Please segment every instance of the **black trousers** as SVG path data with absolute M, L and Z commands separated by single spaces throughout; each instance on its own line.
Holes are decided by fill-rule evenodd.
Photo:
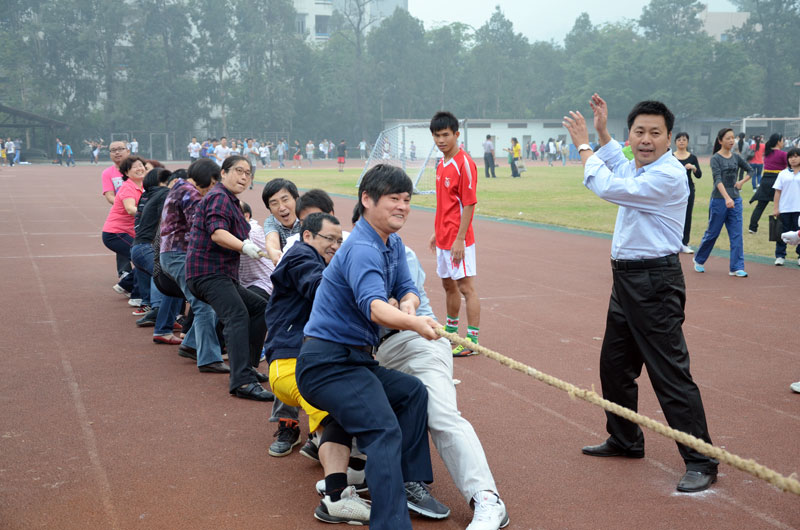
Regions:
M 495 164 L 494 157 L 492 153 L 484 153 L 484 157 L 485 175 L 486 178 L 490 178 L 490 171 L 491 173 L 491 178 L 496 178 L 495 171 Z
M 693 205 L 695 198 L 695 190 L 694 186 L 690 186 L 690 192 L 688 200 L 685 218 L 684 233 L 682 241 L 683 245 L 688 245 L 690 240 L 691 229 L 691 225 L 693 209 Z
M 672 427 L 711 443 L 700 393 L 690 374 L 689 355 L 682 330 L 685 301 L 685 285 L 680 263 L 676 258 L 674 264 L 651 268 L 613 271 L 613 284 L 600 360 L 600 372 L 603 396 L 609 400 L 636 411 L 638 406 L 638 386 L 636 382 L 644 364 L 668 424 Z M 627 450 L 644 450 L 644 436 L 639 426 L 607 411 L 607 430 L 610 434 L 609 443 Z M 719 462 L 678 443 L 679 450 L 688 470 L 715 472 Z
M 240 386 L 258 381 L 252 368 L 258 366 L 261 352 L 266 334 L 266 322 L 264 317 L 267 301 L 260 296 L 246 289 L 229 277 L 219 274 L 215 274 L 187 279 L 187 285 L 192 294 L 212 307 L 223 325 L 223 332 L 228 353 L 231 372 L 230 377 L 230 388 L 231 392 Z

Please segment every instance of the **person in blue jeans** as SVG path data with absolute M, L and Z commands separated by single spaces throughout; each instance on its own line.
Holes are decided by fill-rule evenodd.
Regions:
M 737 154 L 732 151 L 735 141 L 733 130 L 729 128 L 722 128 L 716 138 L 710 163 L 714 182 L 709 208 L 709 224 L 693 261 L 695 271 L 701 273 L 705 272 L 704 264 L 707 260 L 724 225 L 728 233 L 730 244 L 730 258 L 729 275 L 742 278 L 749 276 L 744 268 L 742 209 L 742 202 L 739 192 L 743 184 L 755 174 L 753 168 Z M 738 181 L 738 171 L 741 167 L 748 175 L 743 179 Z

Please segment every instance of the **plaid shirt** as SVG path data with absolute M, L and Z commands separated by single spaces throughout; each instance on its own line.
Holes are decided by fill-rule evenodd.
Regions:
M 225 275 L 238 282 L 239 274 L 240 252 L 224 248 L 211 241 L 211 234 L 218 229 L 226 230 L 241 240 L 247 239 L 251 228 L 241 211 L 239 199 L 219 182 L 208 193 L 198 205 L 190 234 L 186 262 L 186 279 L 215 274 Z
M 161 238 L 160 245 L 160 252 L 186 252 L 189 240 L 189 232 L 191 228 L 195 210 L 202 197 L 195 186 L 182 179 L 177 179 L 175 184 L 168 194 L 164 203 L 161 216 L 160 231 Z

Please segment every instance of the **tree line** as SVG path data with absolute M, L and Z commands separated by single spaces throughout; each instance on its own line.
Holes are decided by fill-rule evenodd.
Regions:
M 637 99 L 662 99 L 681 117 L 793 116 L 797 114 L 800 76 L 800 0 L 735 0 L 738 9 L 752 13 L 747 23 L 719 43 L 703 32 L 698 17 L 704 5 L 694 0 L 652 0 L 637 19 L 596 25 L 585 12 L 578 15 L 563 43 L 526 39 L 499 7 L 488 13 L 488 20 L 478 28 L 456 23 L 426 30 L 422 22 L 401 9 L 372 27 L 360 17 L 371 0 L 348 0 L 349 9 L 333 14 L 329 41 L 314 45 L 296 32 L 296 13 L 290 0 L 9 0 L 0 23 L 0 99 L 7 105 L 69 123 L 73 141 L 106 135 L 111 131 L 192 131 L 200 127 L 215 131 L 284 131 L 294 138 L 343 138 L 351 143 L 375 137 L 385 118 L 426 118 L 443 107 L 467 118 L 560 118 L 567 109 L 585 109 L 592 91 L 604 94 L 612 112 L 622 116 Z

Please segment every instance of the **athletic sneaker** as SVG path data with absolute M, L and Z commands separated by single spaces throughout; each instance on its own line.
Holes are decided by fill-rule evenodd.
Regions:
M 686 245 L 683 245 L 681 251 L 681 253 L 690 254 L 694 254 L 694 250 L 690 247 Z
M 775 260 L 774 265 L 777 266 L 783 266 L 785 262 L 785 259 L 782 257 L 777 257 Z
M 124 296 L 130 297 L 130 292 L 125 289 L 118 284 L 116 284 L 111 288 L 116 292 Z
M 409 510 L 423 516 L 434 519 L 443 519 L 449 516 L 450 510 L 431 495 L 427 486 L 422 481 L 405 482 L 405 489 L 407 500 L 407 505 Z
M 705 271 L 704 267 L 703 265 L 698 263 L 694 260 L 693 259 L 694 270 L 699 273 L 704 273 Z
M 732 276 L 743 278 L 748 277 L 748 273 L 746 271 L 742 270 L 738 270 L 736 271 L 729 271 L 729 275 Z
M 314 516 L 318 520 L 329 523 L 346 523 L 352 525 L 368 525 L 370 516 L 370 502 L 360 498 L 354 487 L 350 486 L 342 491 L 340 500 L 335 502 L 326 494 L 322 499 L 319 506 L 315 509 Z
M 128 301 L 128 305 L 132 306 L 133 307 L 138 307 L 142 305 L 142 299 L 138 298 L 137 299 L 131 298 Z
M 457 358 L 460 357 L 466 357 L 478 354 L 475 352 L 469 348 L 462 346 L 464 345 L 458 344 L 452 351 L 452 355 Z
M 800 382 L 795 382 L 790 385 L 790 389 L 794 392 L 796 393 L 800 393 Z
M 472 521 L 466 530 L 497 530 L 501 528 L 505 528 L 509 523 L 509 519 L 505 505 L 496 494 L 490 491 L 483 491 L 473 495 L 474 503 L 474 515 Z
M 318 448 L 319 438 L 316 433 L 312 433 L 303 447 L 298 451 L 301 455 L 314 461 L 319 462 Z
M 347 482 L 348 486 L 353 486 L 359 493 L 368 491 L 364 470 L 356 470 L 348 466 L 347 473 Z M 323 479 L 317 482 L 315 486 L 317 492 L 320 496 L 324 496 L 325 488 L 325 480 Z
M 277 438 L 270 446 L 268 452 L 270 456 L 276 457 L 280 457 L 288 455 L 292 452 L 293 447 L 300 443 L 300 431 L 296 421 L 280 419 L 278 429 L 273 436 Z
M 152 309 L 151 306 L 147 305 L 140 305 L 139 307 L 135 309 L 132 313 L 132 315 L 137 316 L 142 316 L 146 314 Z
M 266 349 L 265 345 L 262 349 L 260 356 L 259 363 L 266 361 Z

